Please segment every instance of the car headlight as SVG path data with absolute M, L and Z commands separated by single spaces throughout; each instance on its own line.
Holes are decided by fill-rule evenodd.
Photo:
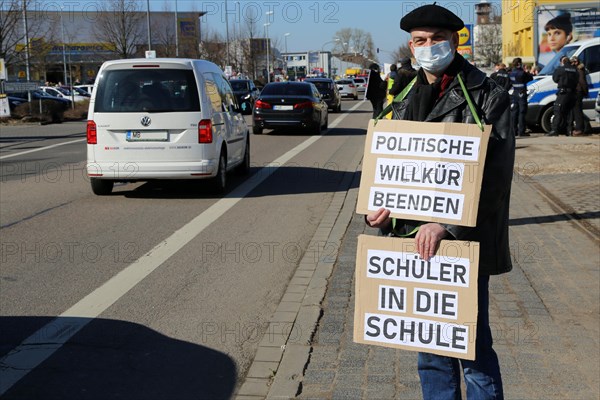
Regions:
M 530 101 L 533 96 L 535 93 L 536 92 L 534 87 L 532 86 L 527 88 L 527 101 Z

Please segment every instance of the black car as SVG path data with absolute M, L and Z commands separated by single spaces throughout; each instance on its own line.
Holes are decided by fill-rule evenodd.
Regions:
M 48 94 L 40 90 L 35 90 L 31 91 L 31 101 L 41 100 L 45 100 L 53 102 L 61 105 L 65 110 L 71 106 L 71 100 L 63 98 L 59 98 Z M 8 94 L 9 98 L 9 103 L 12 97 L 14 103 L 18 102 L 18 99 L 21 99 L 21 104 L 28 102 L 28 96 L 27 92 L 16 92 Z
M 307 82 L 274 82 L 266 85 L 254 105 L 253 122 L 253 134 L 261 134 L 264 128 L 295 127 L 307 128 L 319 135 L 322 129 L 327 129 L 328 121 L 328 107 L 315 85 Z
M 232 79 L 230 81 L 234 94 L 236 97 L 239 105 L 245 113 L 250 114 L 255 102 L 259 95 L 259 91 L 252 80 L 242 79 Z
M 309 78 L 304 81 L 309 82 L 314 84 L 322 95 L 329 108 L 334 112 L 340 112 L 341 108 L 342 100 L 337 86 L 333 80 L 328 78 Z

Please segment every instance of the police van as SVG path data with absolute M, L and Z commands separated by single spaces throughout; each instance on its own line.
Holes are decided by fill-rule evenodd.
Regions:
M 220 193 L 226 189 L 226 173 L 233 169 L 246 172 L 250 169 L 249 131 L 229 82 L 219 67 L 205 60 L 148 58 L 106 61 L 100 68 L 89 106 L 87 126 L 87 170 L 93 192 L 98 195 L 107 195 L 111 193 L 115 182 L 130 182 L 160 179 L 208 179 L 214 190 Z
M 551 120 L 553 116 L 553 106 L 556 99 L 557 85 L 552 79 L 552 74 L 559 65 L 560 59 L 564 56 L 570 57 L 575 56 L 584 64 L 589 73 L 587 77 L 589 93 L 587 97 L 583 101 L 584 114 L 590 119 L 595 119 L 594 102 L 600 90 L 600 38 L 593 38 L 591 39 L 575 42 L 564 46 L 528 85 L 527 89 L 528 101 L 528 108 L 526 116 L 526 123 L 530 126 L 540 126 L 546 133 L 551 131 Z

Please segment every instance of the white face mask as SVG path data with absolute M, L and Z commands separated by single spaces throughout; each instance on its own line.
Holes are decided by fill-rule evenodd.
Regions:
M 414 47 L 414 54 L 417 61 L 421 67 L 432 74 L 436 74 L 445 70 L 454 59 L 454 52 L 449 41 L 444 41 L 431 46 Z

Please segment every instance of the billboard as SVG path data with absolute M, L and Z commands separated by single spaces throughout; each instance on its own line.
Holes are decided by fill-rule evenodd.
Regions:
M 594 7 L 592 6 L 576 8 L 565 5 L 561 6 L 544 6 L 538 7 L 537 11 L 536 48 L 535 47 L 537 63 L 540 66 L 544 66 L 567 44 L 576 41 L 588 39 L 594 37 L 600 36 L 600 7 L 596 2 Z
M 459 38 L 459 45 L 457 50 L 459 54 L 461 54 L 465 59 L 469 60 L 473 60 L 473 42 L 472 38 L 473 34 L 473 24 L 465 24 L 465 27 L 458 32 Z

